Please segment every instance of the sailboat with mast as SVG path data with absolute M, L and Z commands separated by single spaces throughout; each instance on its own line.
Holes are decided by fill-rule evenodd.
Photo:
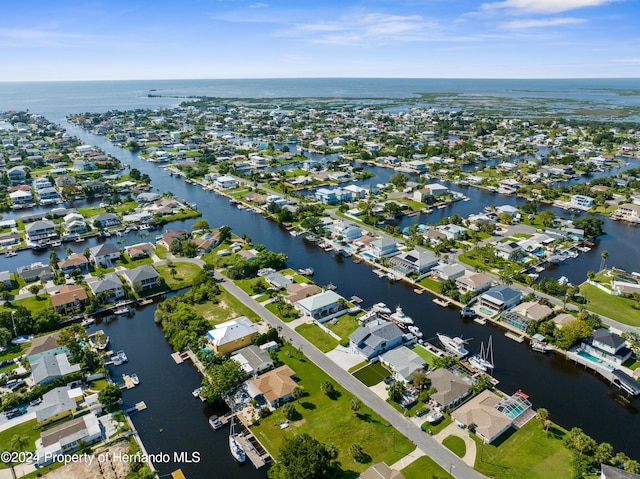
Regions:
M 232 455 L 237 462 L 242 463 L 246 460 L 246 454 L 243 448 L 236 438 L 236 434 L 234 428 L 234 419 L 232 416 L 230 425 L 229 444 L 230 450 Z
M 474 354 L 469 357 L 469 363 L 476 369 L 483 372 L 487 372 L 489 370 L 493 370 L 494 366 L 492 343 L 492 336 L 489 336 L 487 345 L 487 349 L 484 348 L 484 343 L 481 343 L 481 348 L 479 354 Z

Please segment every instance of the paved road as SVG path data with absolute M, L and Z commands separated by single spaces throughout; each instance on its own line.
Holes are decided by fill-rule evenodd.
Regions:
M 273 327 L 281 329 L 281 336 L 300 348 L 307 357 L 343 387 L 358 397 L 369 407 L 387 421 L 397 430 L 408 438 L 419 448 L 446 470 L 452 470 L 452 475 L 459 479 L 482 479 L 486 477 L 472 469 L 454 454 L 420 429 L 359 381 L 341 368 L 318 349 L 284 322 L 249 296 L 231 281 L 227 279 L 221 286 L 231 293 L 256 312 Z M 216 278 L 224 278 L 216 271 Z

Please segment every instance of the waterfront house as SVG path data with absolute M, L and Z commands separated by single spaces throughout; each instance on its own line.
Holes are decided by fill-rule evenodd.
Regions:
M 154 252 L 154 246 L 150 243 L 137 243 L 139 244 L 132 245 L 125 247 L 125 253 L 133 260 L 139 259 L 151 256 Z
M 158 243 L 170 249 L 173 241 L 186 239 L 187 235 L 187 230 L 177 230 L 169 229 L 162 234 L 161 239 Z
M 56 202 L 60 197 L 56 189 L 52 187 L 47 187 L 49 188 L 44 188 L 38 191 L 38 195 L 40 200 L 43 204 Z
M 138 194 L 136 197 L 136 201 L 140 204 L 146 204 L 151 203 L 159 199 L 160 197 L 161 196 L 157 193 L 153 192 L 145 192 Z
M 342 220 L 335 220 L 330 226 L 329 228 L 332 232 L 334 237 L 340 237 L 347 242 L 351 242 L 361 237 L 362 235 L 362 230 L 358 226 L 353 223 Z
M 285 276 L 277 272 L 273 272 L 264 276 L 264 280 L 268 283 L 268 285 L 277 290 L 284 289 L 293 283 L 293 280 L 291 276 Z
M 437 273 L 438 276 L 441 281 L 454 280 L 464 275 L 467 270 L 464 266 L 458 263 L 450 264 L 444 263 L 446 264 L 440 264 L 432 268 L 433 271 Z
M 258 333 L 258 329 L 245 315 L 240 317 L 215 325 L 213 329 L 207 332 L 206 336 L 210 345 L 216 354 L 224 355 L 250 345 L 255 337 Z
M 576 317 L 568 313 L 560 313 L 552 318 L 552 320 L 555 324 L 558 329 L 560 329 L 572 321 L 576 321 L 577 319 Z
M 251 398 L 259 400 L 261 398 L 272 408 L 276 409 L 279 405 L 292 399 L 293 390 L 298 386 L 294 379 L 295 373 L 288 365 L 284 365 L 265 373 L 248 381 L 248 391 Z
M 294 304 L 298 301 L 310 296 L 312 296 L 322 292 L 321 288 L 314 284 L 307 284 L 293 283 L 286 288 L 288 294 L 285 299 L 290 303 Z
M 57 177 L 54 181 L 56 186 L 60 187 L 58 188 L 71 187 L 76 186 L 76 180 L 74 176 L 66 174 L 62 174 L 64 175 Z M 66 170 L 63 171 L 66 172 Z
M 69 350 L 66 346 L 62 346 L 57 342 L 60 332 L 55 332 L 47 335 L 35 337 L 32 341 L 30 347 L 25 350 L 24 355 L 29 362 L 33 362 L 42 357 L 47 356 L 54 356 L 61 353 L 68 354 Z
M 35 190 L 41 190 L 47 188 L 51 188 L 52 184 L 51 183 L 47 177 L 38 177 L 33 180 L 32 185 Z
M 80 285 L 63 285 L 56 293 L 52 294 L 50 298 L 53 309 L 60 314 L 66 315 L 79 310 L 83 308 L 87 301 L 88 297 L 84 288 Z
M 27 283 L 35 281 L 47 281 L 53 279 L 53 273 L 49 265 L 45 265 L 39 262 L 38 262 L 25 266 L 21 266 L 17 268 L 17 275 Z
M 63 217 L 64 228 L 66 233 L 70 235 L 83 233 L 87 231 L 88 227 L 83 216 L 77 213 L 69 213 Z
M 274 364 L 268 352 L 255 345 L 249 345 L 233 353 L 231 358 L 240 364 L 248 377 L 251 377 L 273 368 Z
M 106 268 L 112 267 L 119 258 L 120 260 L 121 254 L 119 248 L 115 245 L 111 243 L 106 243 L 90 248 L 90 256 L 95 265 Z
M 33 195 L 29 189 L 29 191 L 23 190 L 16 190 L 18 191 L 10 192 L 9 196 L 13 205 L 25 205 L 32 204 L 34 201 Z
M 92 171 L 97 169 L 97 168 L 96 164 L 92 161 L 85 159 L 78 159 L 80 160 L 75 160 L 73 163 L 72 169 L 76 171 Z
M 83 396 L 81 388 L 72 388 L 68 386 L 59 387 L 43 394 L 42 399 L 42 403 L 36 411 L 36 418 L 40 426 L 42 426 L 66 418 L 75 413 L 78 409 L 78 402 L 82 400 Z
M 28 241 L 33 242 L 37 242 L 49 239 L 53 237 L 58 237 L 55 229 L 55 225 L 52 221 L 46 220 L 39 220 L 32 223 L 25 225 L 25 229 L 27 236 Z
M 499 285 L 491 289 L 479 296 L 479 303 L 481 307 L 484 307 L 497 312 L 503 311 L 519 303 L 522 297 L 522 293 L 505 285 Z
M 349 336 L 350 346 L 351 350 L 359 354 L 367 360 L 370 360 L 389 350 L 401 345 L 404 341 L 404 334 L 396 324 L 382 320 L 373 320 L 361 326 Z
M 640 223 L 640 204 L 631 203 L 620 204 L 617 210 L 613 213 L 612 217 L 619 218 L 631 222 L 636 223 Z
M 528 301 L 530 302 L 521 303 L 502 313 L 501 320 L 509 324 L 525 332 L 530 321 L 539 321 L 548 317 L 553 311 L 553 309 L 543 304 L 533 301 Z
M 499 213 L 507 214 L 513 218 L 519 218 L 520 216 L 519 210 L 515 207 L 511 205 L 502 205 L 497 207 L 496 206 L 496 211 Z
M 431 386 L 437 391 L 430 396 L 437 404 L 444 408 L 448 408 L 458 404 L 471 393 L 470 385 L 460 377 L 447 369 L 439 368 L 427 373 L 427 377 L 431 382 Z
M 12 276 L 11 278 L 11 273 L 8 271 L 3 271 L 1 272 L 0 273 L 0 283 L 3 284 L 9 288 L 12 289 L 13 283 Z
M 143 291 L 154 288 L 158 285 L 158 281 L 160 276 L 154 268 L 150 265 L 145 264 L 129 270 L 124 270 L 122 273 L 126 280 L 135 291 Z
M 393 255 L 397 254 L 398 250 L 396 241 L 390 238 L 385 237 L 372 241 L 366 251 L 370 255 L 378 259 L 385 257 L 389 257 Z
M 413 273 L 417 275 L 430 271 L 435 266 L 438 264 L 438 260 L 432 252 L 419 248 L 417 248 L 408 252 L 402 252 L 390 259 L 390 267 L 403 274 Z
M 58 426 L 45 430 L 40 434 L 40 438 L 36 442 L 36 456 L 37 460 L 36 467 L 45 465 L 53 461 L 53 458 L 76 451 L 82 446 L 87 446 L 105 439 L 106 437 L 104 427 L 95 414 L 92 412 L 81 417 L 63 423 Z
M 89 269 L 89 262 L 86 257 L 82 254 L 76 253 L 72 253 L 68 258 L 57 263 L 58 268 L 65 274 L 69 274 L 73 271 L 77 269 L 83 274 L 87 274 Z
M 416 373 L 424 369 L 425 361 L 417 354 L 405 346 L 400 346 L 380 354 L 380 361 L 387 366 L 394 374 L 395 379 L 406 383 L 410 382 Z
M 497 256 L 504 259 L 512 261 L 522 257 L 524 253 L 522 247 L 517 243 L 513 241 L 508 241 L 504 242 L 499 242 L 494 245 L 494 250 Z
M 123 283 L 118 275 L 114 273 L 109 273 L 102 279 L 97 278 L 93 281 L 88 281 L 88 285 L 93 295 L 97 297 L 100 300 L 109 300 L 113 299 L 116 300 L 124 297 Z
M 68 374 L 75 372 L 80 371 L 80 365 L 76 364 L 70 365 L 68 358 L 66 353 L 60 353 L 55 355 L 48 355 L 42 356 L 35 360 L 29 362 L 33 381 L 37 385 L 42 385 L 47 384 Z
M 327 290 L 312 296 L 306 297 L 298 301 L 294 305 L 303 315 L 308 316 L 318 321 L 323 322 L 328 320 L 342 309 L 341 304 L 343 297 L 331 290 Z
M 92 221 L 95 228 L 104 229 L 118 226 L 121 224 L 116 214 L 112 213 L 104 213 L 95 216 Z
M 588 196 L 582 195 L 571 195 L 569 205 L 582 209 L 587 209 L 591 208 L 594 204 L 594 198 Z
M 464 275 L 455 279 L 456 286 L 462 294 L 470 292 L 474 292 L 479 293 L 488 290 L 492 285 L 492 278 L 483 273 L 469 271 L 465 271 Z
M 500 402 L 501 398 L 489 390 L 485 390 L 458 408 L 451 412 L 452 419 L 461 427 L 469 428 L 472 427 L 477 435 L 482 439 L 484 443 L 491 443 L 510 428 L 513 422 L 507 415 L 496 408 Z
M 582 342 L 580 346 L 583 350 L 592 355 L 616 364 L 620 365 L 630 358 L 632 353 L 631 349 L 627 345 L 625 339 L 618 335 L 604 328 L 599 328 L 591 333 L 591 335 Z
M 237 187 L 237 181 L 234 177 L 226 175 L 215 178 L 214 183 L 217 188 L 224 189 L 232 189 Z

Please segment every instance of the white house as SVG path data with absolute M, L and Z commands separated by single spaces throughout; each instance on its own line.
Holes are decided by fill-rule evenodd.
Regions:
M 215 183 L 216 187 L 220 188 L 221 189 L 231 189 L 236 187 L 237 185 L 237 181 L 234 177 L 226 175 L 224 175 L 215 179 L 214 183 Z
M 371 242 L 367 250 L 369 254 L 378 259 L 391 256 L 398 252 L 397 245 L 396 241 L 392 239 L 384 237 Z
M 417 354 L 405 346 L 399 346 L 380 355 L 380 361 L 389 367 L 393 372 L 396 379 L 407 383 L 412 380 L 413 376 L 418 372 L 424 369 L 425 361 Z
M 120 259 L 121 254 L 118 247 L 111 243 L 106 243 L 90 248 L 90 256 L 93 261 L 96 265 L 108 268 L 113 266 L 116 260 Z
M 71 453 L 79 448 L 81 444 L 90 445 L 105 438 L 105 432 L 101 423 L 93 412 L 80 417 L 66 422 L 42 432 L 40 437 L 36 442 L 36 450 L 37 466 L 45 465 L 53 461 L 53 458 L 63 454 L 67 454 Z
M 300 300 L 295 303 L 295 307 L 304 315 L 319 321 L 330 319 L 329 317 L 341 310 L 340 301 L 344 299 L 343 297 L 331 290 L 327 290 L 312 296 L 307 297 Z

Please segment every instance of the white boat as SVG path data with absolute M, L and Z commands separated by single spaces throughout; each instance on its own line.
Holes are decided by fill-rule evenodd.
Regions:
M 532 338 L 530 344 L 531 348 L 535 351 L 545 353 L 549 351 L 553 350 L 553 346 L 548 343 L 543 335 L 539 334 L 532 335 Z
M 81 326 L 86 327 L 87 327 L 95 323 L 96 321 L 97 320 L 93 317 L 88 317 L 88 318 L 84 320 L 81 322 Z
M 117 315 L 121 315 L 130 313 L 131 311 L 129 307 L 127 306 L 123 306 L 113 311 L 113 314 Z
M 485 351 L 483 342 L 481 345 L 481 349 L 479 354 L 475 354 L 469 357 L 469 363 L 476 369 L 483 372 L 487 372 L 489 370 L 494 368 L 492 346 L 492 337 L 490 336 L 488 341 L 488 345 L 486 351 Z
M 213 430 L 217 430 L 223 427 L 223 423 L 217 415 L 214 415 L 210 416 L 208 421 Z
M 5 257 L 12 257 L 17 255 L 17 253 L 15 251 L 11 250 L 5 252 Z
M 201 392 L 201 388 L 197 388 L 192 391 L 192 393 L 193 397 L 197 398 L 199 397 Z
M 438 338 L 446 350 L 461 358 L 467 355 L 468 351 L 464 346 L 466 341 L 459 337 L 454 337 L 452 338 L 443 334 L 437 333 L 436 334 Z
M 423 336 L 423 334 L 417 326 L 413 325 L 409 326 L 408 325 L 408 330 L 415 336 L 418 338 L 422 338 Z
M 62 245 L 61 241 L 53 241 L 49 244 L 53 247 L 58 247 Z
M 372 310 L 376 312 L 387 314 L 391 314 L 391 312 L 390 308 L 388 308 L 386 304 L 382 302 L 380 302 L 373 305 Z
M 134 385 L 138 385 L 139 383 L 139 379 L 137 375 L 137 374 L 134 373 L 130 375 L 131 380 Z
M 123 350 L 119 350 L 118 352 L 117 350 L 116 356 L 119 357 L 122 362 L 127 362 L 128 360 L 128 358 Z
M 569 279 L 565 276 L 561 276 L 558 281 L 559 284 L 562 285 L 570 285 Z
M 238 441 L 237 442 L 236 435 L 234 429 L 234 421 L 232 417 L 229 438 L 229 445 L 231 453 L 235 460 L 241 463 L 246 460 L 246 454 L 244 450 Z
M 77 237 L 75 240 L 76 243 L 80 243 L 85 241 L 85 238 L 81 237 Z
M 400 306 L 397 306 L 396 311 L 389 317 L 393 320 L 397 322 L 405 325 L 409 325 L 413 324 L 413 319 L 405 314 Z
M 443 416 L 441 412 L 438 408 L 434 408 L 430 410 L 431 411 L 427 414 L 426 419 L 427 421 L 432 424 L 437 422 L 443 418 Z

